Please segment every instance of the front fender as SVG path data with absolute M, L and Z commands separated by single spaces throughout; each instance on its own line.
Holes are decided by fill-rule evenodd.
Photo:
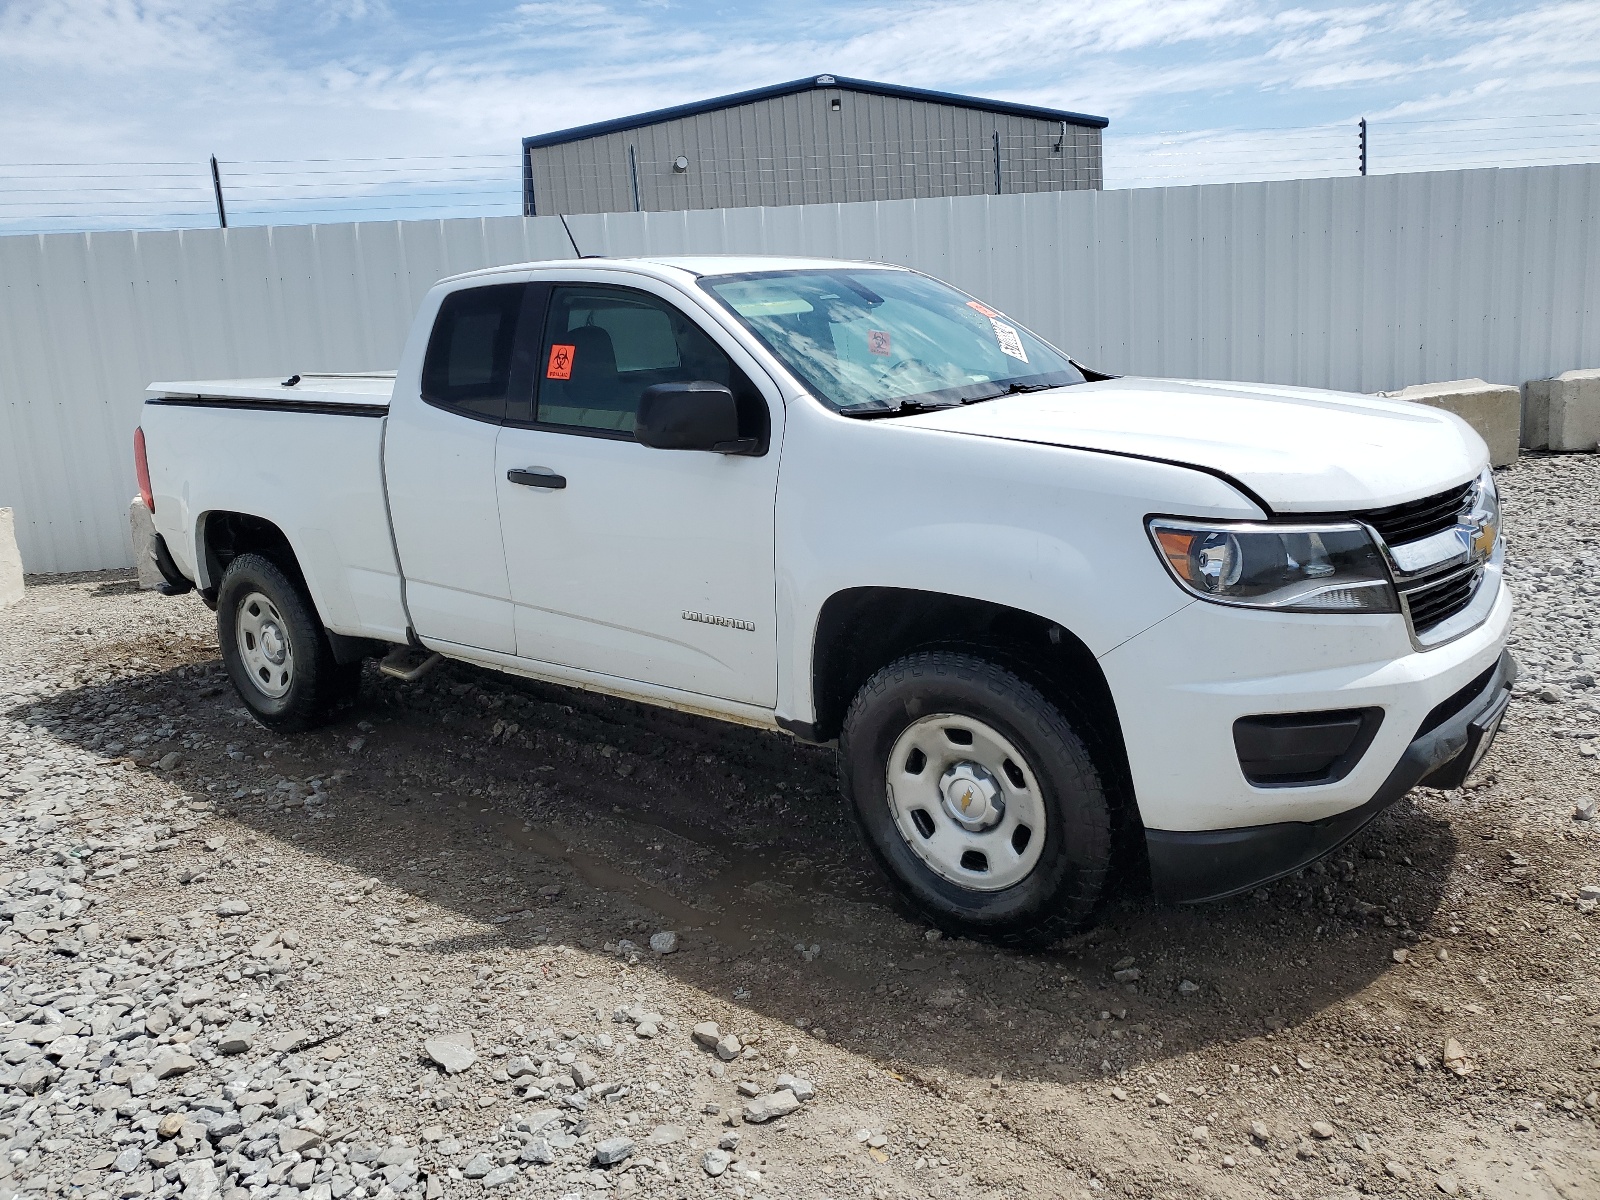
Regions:
M 1153 512 L 1181 512 L 1198 517 L 1262 518 L 1259 508 L 1220 478 L 1177 465 L 1093 452 L 898 425 L 892 419 L 866 422 L 839 417 L 810 402 L 792 411 L 777 510 L 777 579 L 780 620 L 780 715 L 803 722 L 815 716 L 809 685 L 818 617 L 830 595 L 869 585 L 971 598 L 1044 617 L 1072 632 L 1097 658 L 1191 603 L 1158 560 L 1143 525 Z

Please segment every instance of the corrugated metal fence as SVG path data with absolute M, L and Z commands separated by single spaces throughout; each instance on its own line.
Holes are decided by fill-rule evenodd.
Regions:
M 1600 363 L 1600 164 L 1106 192 L 1080 191 L 778 208 L 569 217 L 585 254 L 765 252 L 868 258 L 913 265 L 987 298 L 1094 366 L 1120 373 L 1241 379 L 1369 391 L 1472 375 L 1511 384 Z M 393 367 L 418 300 L 438 277 L 483 266 L 571 255 L 557 218 L 494 218 L 159 233 L 108 233 L 0 238 L 0 507 L 14 506 L 24 565 L 31 572 L 86 570 L 130 563 L 124 508 L 134 489 L 129 448 L 144 385 L 151 380 Z

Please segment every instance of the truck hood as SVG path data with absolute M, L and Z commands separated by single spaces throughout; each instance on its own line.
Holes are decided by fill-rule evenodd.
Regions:
M 1433 494 L 1472 479 L 1488 463 L 1487 447 L 1469 425 L 1451 413 L 1417 404 L 1357 394 L 1273 385 L 1186 380 L 1119 378 L 1009 397 L 898 419 L 897 423 L 972 435 L 1071 447 L 1173 462 L 1224 475 L 1248 489 L 1275 512 L 1347 511 L 1382 507 Z

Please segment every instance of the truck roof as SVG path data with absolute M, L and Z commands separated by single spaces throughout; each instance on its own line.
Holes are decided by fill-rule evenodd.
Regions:
M 303 373 L 292 377 L 293 383 L 278 377 L 153 382 L 145 389 L 150 398 L 180 402 L 200 397 L 266 406 L 310 408 L 329 407 L 385 409 L 392 397 L 395 371 L 339 373 Z M 859 270 L 906 270 L 891 264 L 823 258 L 765 255 L 697 255 L 683 256 L 593 257 L 508 264 L 450 276 L 439 282 L 489 277 L 532 270 L 586 270 L 614 268 L 664 279 L 774 271 L 813 270 L 840 268 Z
M 696 277 L 770 271 L 816 270 L 839 268 L 858 270 L 902 270 L 906 268 L 881 262 L 793 256 L 728 254 L 723 255 L 647 256 L 601 256 L 556 260 L 543 260 L 498 266 L 446 277 L 442 282 L 538 269 L 603 269 L 609 266 L 622 267 L 650 275 L 687 274 Z

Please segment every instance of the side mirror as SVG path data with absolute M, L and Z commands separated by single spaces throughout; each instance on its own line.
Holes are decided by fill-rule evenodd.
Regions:
M 647 388 L 642 394 L 636 416 L 634 436 L 639 443 L 661 449 L 709 451 L 730 454 L 749 453 L 757 448 L 756 438 L 740 438 L 737 406 L 731 390 L 711 380 L 660 384 Z

